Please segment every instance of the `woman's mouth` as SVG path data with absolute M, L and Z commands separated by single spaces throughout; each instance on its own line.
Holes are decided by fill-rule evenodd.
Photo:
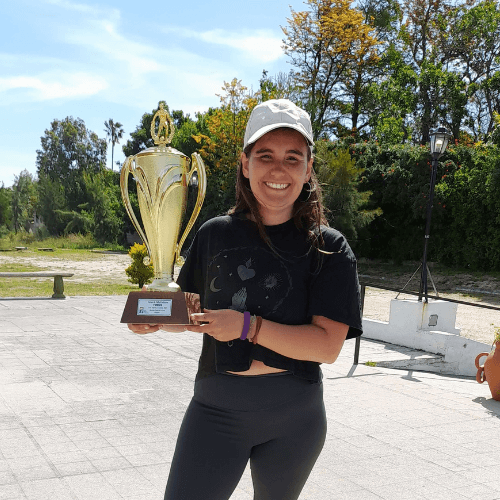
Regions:
M 281 184 L 277 183 L 265 182 L 265 185 L 273 189 L 280 190 L 286 189 L 290 184 Z

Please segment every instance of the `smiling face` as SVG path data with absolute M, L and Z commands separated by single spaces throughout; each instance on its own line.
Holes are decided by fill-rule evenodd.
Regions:
M 292 216 L 294 203 L 301 193 L 303 186 L 310 178 L 313 159 L 308 160 L 308 153 L 309 147 L 304 137 L 298 131 L 288 128 L 280 128 L 267 133 L 255 143 L 248 157 L 242 152 L 242 174 L 249 179 L 251 189 L 259 205 L 259 211 L 265 225 L 276 225 L 288 221 Z

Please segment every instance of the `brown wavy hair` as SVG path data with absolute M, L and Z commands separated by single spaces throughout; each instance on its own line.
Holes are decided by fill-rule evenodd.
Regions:
M 324 242 L 320 229 L 321 224 L 328 226 L 328 223 L 324 213 L 324 208 L 322 202 L 322 192 L 313 168 L 311 170 L 311 176 L 309 182 L 304 184 L 303 188 L 293 207 L 292 216 L 296 227 L 300 230 L 304 230 L 307 234 L 307 238 L 310 242 L 312 247 L 322 253 L 329 253 L 322 250 Z M 258 209 L 258 203 L 251 189 L 249 180 L 243 174 L 242 163 L 241 158 L 236 175 L 236 203 L 228 212 L 229 215 L 239 211 L 249 212 L 253 217 L 257 224 L 259 234 L 275 254 L 282 258 L 276 251 L 265 231 L 263 221 Z M 249 158 L 253 147 L 256 143 L 252 143 L 244 150 L 244 154 Z M 307 162 L 311 159 L 312 154 L 310 146 L 308 147 Z

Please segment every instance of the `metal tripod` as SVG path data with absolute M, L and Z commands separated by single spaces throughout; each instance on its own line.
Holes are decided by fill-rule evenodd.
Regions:
M 403 293 L 405 289 L 420 269 L 422 269 L 422 261 L 419 266 L 415 271 L 407 282 L 400 291 L 395 298 L 397 299 L 400 293 Z M 431 281 L 434 291 L 437 297 L 439 297 L 438 293 L 428 266 L 426 262 L 426 266 L 427 272 Z M 421 278 L 420 283 L 419 300 L 421 300 L 422 290 L 422 284 L 423 280 Z M 428 302 L 427 297 L 427 290 L 425 290 L 425 301 Z

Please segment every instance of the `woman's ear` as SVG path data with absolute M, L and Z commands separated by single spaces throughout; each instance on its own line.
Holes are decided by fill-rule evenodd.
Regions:
M 310 181 L 311 175 L 312 170 L 314 161 L 314 157 L 312 156 L 310 160 L 309 160 L 307 164 L 306 175 L 306 182 Z
M 243 175 L 245 178 L 249 178 L 249 168 L 248 163 L 249 165 L 249 160 L 247 156 L 244 152 L 242 152 L 240 157 L 242 166 L 242 171 Z

